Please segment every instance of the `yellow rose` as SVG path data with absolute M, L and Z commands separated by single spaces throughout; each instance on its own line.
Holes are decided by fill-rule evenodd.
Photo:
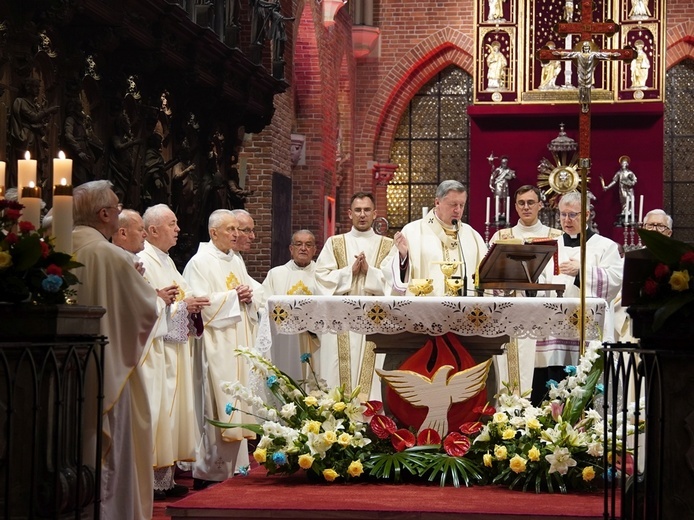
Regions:
M 336 442 L 337 442 L 337 436 L 335 432 L 336 431 L 326 431 L 324 435 L 324 441 L 332 445 Z
M 491 454 L 487 453 L 483 455 L 483 460 L 484 466 L 488 467 L 492 467 L 492 463 L 493 459 Z
M 498 412 L 493 415 L 493 421 L 494 423 L 503 424 L 507 422 L 508 420 L 508 416 L 503 412 Z
M 689 273 L 686 269 L 682 271 L 674 271 L 671 276 L 669 283 L 672 289 L 676 291 L 684 291 L 688 289 L 689 285 L 690 278 Z
M 352 439 L 352 435 L 348 434 L 347 432 L 343 433 L 338 437 L 337 441 L 340 445 L 344 447 L 349 446 L 350 443 Z
M 494 454 L 498 461 L 499 460 L 504 460 L 507 458 L 508 452 L 507 454 L 507 449 L 505 446 L 501 445 L 496 445 L 494 449 Z
M 326 481 L 331 482 L 332 482 L 339 476 L 337 472 L 333 469 L 332 468 L 328 468 L 323 471 L 322 474 Z
M 346 407 L 346 403 L 345 403 L 341 401 L 340 402 L 336 402 L 332 407 L 334 411 L 338 412 L 342 412 Z
M 11 266 L 12 264 L 12 258 L 10 254 L 4 251 L 0 251 L 0 269 L 5 269 Z
M 516 433 L 514 428 L 508 428 L 503 430 L 502 435 L 502 439 L 506 440 L 510 440 L 514 438 Z
M 257 448 L 254 452 L 253 455 L 254 459 L 260 464 L 265 463 L 267 454 L 266 449 L 261 448 Z
M 305 404 L 309 406 L 317 406 L 318 402 L 317 398 L 314 396 L 308 395 L 310 396 L 306 396 L 304 399 Z
M 531 461 L 535 462 L 539 461 L 541 453 L 537 447 L 533 446 L 528 452 L 528 459 Z
M 306 433 L 312 433 L 317 434 L 320 432 L 321 424 L 319 421 L 309 421 L 305 426 Z
M 582 477 L 584 481 L 589 482 L 594 479 L 595 475 L 595 471 L 593 467 L 594 466 L 588 466 L 583 469 L 582 473 Z
M 512 471 L 517 474 L 524 472 L 526 469 L 526 459 L 525 459 L 518 455 L 516 455 L 510 459 L 509 464 Z
M 533 417 L 529 419 L 526 422 L 527 427 L 530 429 L 536 430 L 541 428 L 541 425 L 537 418 Z
M 314 461 L 314 457 L 309 454 L 303 454 L 299 456 L 298 461 L 299 465 L 302 469 L 307 470 L 311 468 Z
M 353 477 L 357 477 L 361 475 L 363 472 L 363 466 L 360 460 L 356 460 L 351 462 L 347 470 L 348 474 Z

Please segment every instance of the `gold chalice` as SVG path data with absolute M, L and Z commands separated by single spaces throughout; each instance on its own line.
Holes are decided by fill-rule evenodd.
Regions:
M 447 296 L 460 296 L 464 281 L 461 277 L 450 277 L 445 279 L 445 290 Z
M 438 264 L 445 278 L 448 278 L 455 273 L 458 269 L 462 262 L 458 261 L 439 261 L 433 263 Z
M 408 285 L 408 289 L 412 294 L 416 296 L 420 296 L 428 294 L 433 291 L 433 279 L 426 278 L 422 279 L 412 279 Z

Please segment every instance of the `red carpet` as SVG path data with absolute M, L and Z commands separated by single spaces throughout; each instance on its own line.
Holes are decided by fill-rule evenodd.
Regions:
M 300 474 L 290 477 L 267 477 L 263 468 L 257 468 L 247 477 L 237 477 L 198 492 L 192 492 L 182 499 L 155 503 L 155 519 L 173 518 L 200 519 L 245 518 L 304 519 L 315 518 L 344 519 L 442 519 L 453 518 L 469 520 L 485 519 L 520 520 L 534 519 L 551 520 L 582 520 L 603 518 L 603 492 L 588 494 L 541 494 L 517 492 L 494 486 L 459 488 L 449 487 L 441 488 L 437 485 L 368 483 L 344 484 L 310 483 Z M 179 478 L 178 483 L 191 484 Z

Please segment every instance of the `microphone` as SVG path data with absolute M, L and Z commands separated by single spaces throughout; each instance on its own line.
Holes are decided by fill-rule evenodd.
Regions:
M 467 267 L 463 252 L 459 235 L 459 221 L 454 218 L 451 222 L 455 229 L 459 255 L 460 255 L 460 261 L 462 262 L 463 272 L 463 276 L 462 295 L 467 297 Z

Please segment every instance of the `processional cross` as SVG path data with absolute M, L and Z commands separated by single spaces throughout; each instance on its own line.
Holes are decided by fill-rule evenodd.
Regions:
M 593 87 L 593 76 L 598 60 L 619 60 L 627 62 L 636 57 L 632 48 L 597 51 L 597 45 L 592 41 L 592 35 L 603 34 L 612 37 L 620 28 L 614 21 L 594 22 L 592 16 L 593 0 L 581 0 L 580 22 L 560 22 L 557 26 L 557 33 L 563 36 L 574 34 L 580 34 L 580 51 L 541 49 L 537 55 L 540 60 L 575 60 L 577 65 L 578 83 L 578 100 L 581 106 L 579 117 L 579 165 L 581 176 L 581 208 L 587 208 L 587 174 L 591 166 L 590 155 L 591 123 L 591 91 Z M 580 293 L 581 302 L 580 325 L 580 353 L 583 354 L 585 338 L 585 284 L 581 282 Z M 585 272 L 585 231 L 580 234 L 581 243 L 580 268 L 581 272 Z M 586 211 L 581 211 L 581 229 L 586 230 Z

